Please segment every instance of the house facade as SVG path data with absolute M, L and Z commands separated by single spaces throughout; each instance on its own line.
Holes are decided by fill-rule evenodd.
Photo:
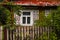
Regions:
M 44 33 L 42 32 L 47 32 L 48 40 L 49 40 L 49 31 L 53 28 L 45 27 L 36 27 L 35 25 L 35 21 L 38 20 L 42 20 L 43 16 L 43 13 L 46 17 L 49 13 L 50 14 L 51 11 L 57 9 L 57 5 L 58 7 L 60 4 L 60 2 L 56 0 L 51 1 L 43 0 L 42 1 L 38 0 L 12 0 L 14 4 L 15 5 L 21 5 L 23 9 L 19 10 L 20 12 L 19 11 L 20 15 L 20 16 L 16 14 L 14 14 L 14 18 L 16 19 L 16 23 L 17 27 L 16 28 L 13 32 L 9 31 L 4 31 L 6 32 L 5 35 L 5 40 L 36 40 L 38 36 L 39 37 Z M 11 1 L 11 0 L 7 0 L 10 1 Z M 9 30 L 8 28 L 7 30 Z M 36 36 L 37 36 L 37 37 L 36 38 Z M 43 37 L 42 36 L 42 38 L 43 38 Z
M 16 0 L 13 0 L 15 5 L 21 5 L 23 7 L 23 10 L 19 10 L 21 12 L 21 16 L 19 16 L 15 14 L 15 17 L 16 17 L 16 23 L 17 25 L 21 25 L 21 26 L 33 26 L 35 24 L 34 21 L 39 19 L 39 13 L 41 13 L 42 10 L 44 13 L 46 17 L 51 12 L 51 10 L 53 10 L 56 9 L 58 5 L 60 5 L 60 2 L 57 1 L 54 1 L 54 0 L 53 1 L 44 1 L 44 0 L 41 1 L 40 0 L 18 0 L 17 2 Z M 16 16 L 18 16 L 17 18 Z M 24 8 L 26 8 L 24 9 Z M 53 1 L 54 1 L 54 2 Z M 19 17 L 19 18 L 18 18 Z M 18 20 L 17 20 L 18 19 Z

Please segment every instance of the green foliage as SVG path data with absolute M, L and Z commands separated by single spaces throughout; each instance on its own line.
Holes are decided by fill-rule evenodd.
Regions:
M 43 10 L 40 14 L 39 12 L 39 18 L 41 19 L 36 20 L 35 23 L 36 26 L 45 26 L 46 24 L 45 19 L 44 12 Z
M 53 17 L 52 18 L 54 22 L 54 26 L 56 26 L 59 30 L 60 28 L 59 29 L 60 25 L 60 7 L 56 10 L 58 11 L 54 10 L 54 12 L 52 14 Z
M 48 40 L 48 37 L 46 32 L 45 32 L 38 38 L 41 40 Z
M 50 32 L 49 36 L 50 40 L 57 40 L 57 36 L 55 32 Z
M 15 25 L 16 27 L 15 23 L 15 19 L 13 18 L 13 21 L 12 20 L 11 17 L 15 17 L 14 16 L 15 11 L 16 13 L 16 14 L 20 15 L 20 11 L 18 10 L 22 7 L 21 6 L 11 5 L 7 5 L 10 9 L 11 7 L 11 11 L 8 9 L 6 9 L 8 8 L 1 5 L 0 6 L 0 25 L 4 25 L 4 27 L 6 27 L 10 28 L 11 26 L 12 25 L 14 26 L 10 29 L 14 29 Z M 13 16 L 11 16 L 12 14 Z M 13 24 L 11 23 L 13 22 L 13 23 Z
M 56 29 L 58 30 L 59 32 L 58 33 L 60 33 L 60 22 L 59 23 L 60 19 L 60 8 L 56 9 L 58 10 L 52 10 L 50 14 L 48 14 L 47 18 L 45 15 L 41 13 L 39 16 L 43 18 L 39 18 L 41 19 L 35 21 L 35 25 L 45 27 L 53 27 L 53 28 L 53 32 L 49 32 L 49 39 L 48 38 L 47 33 L 43 33 L 38 39 L 39 40 L 58 40 L 57 34 L 56 33 L 58 32 L 55 33 Z M 42 14 L 42 16 L 40 15 Z M 55 30 L 54 28 L 56 28 Z
M 11 11 L 12 9 L 14 14 L 15 13 L 20 16 L 21 11 L 20 10 L 24 9 L 19 5 L 10 5 L 11 7 Z
M 40 19 L 35 21 L 35 25 L 38 26 L 46 27 L 51 26 L 51 21 L 52 17 L 50 12 L 47 17 L 45 15 L 43 11 L 42 13 L 40 13 L 39 17 L 40 15 Z
M 38 38 L 36 34 L 36 38 L 33 40 L 57 40 L 57 35 L 53 32 L 49 32 L 49 36 L 47 33 L 48 32 L 43 32 L 41 36 L 40 34 L 40 38 L 39 36 Z
M 54 28 L 55 26 L 55 31 L 58 38 L 58 40 L 60 39 L 60 35 L 59 37 L 60 33 L 60 7 L 57 8 L 57 9 L 52 12 L 52 16 L 53 22 L 52 21 Z
M 9 20 L 10 11 L 5 8 L 2 6 L 0 6 L 0 24 L 2 25 L 6 25 L 8 20 Z

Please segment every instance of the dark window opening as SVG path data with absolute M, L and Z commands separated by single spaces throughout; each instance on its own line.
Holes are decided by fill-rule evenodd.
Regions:
M 27 17 L 27 24 L 30 24 L 30 17 Z
M 30 12 L 23 12 L 23 15 L 30 15 Z
M 23 24 L 27 23 L 26 22 L 26 17 L 23 17 Z

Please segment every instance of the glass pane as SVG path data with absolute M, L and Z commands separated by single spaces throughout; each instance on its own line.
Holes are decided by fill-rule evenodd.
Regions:
M 30 15 L 30 12 L 23 12 L 23 15 Z
M 26 22 L 26 17 L 23 17 L 23 21 L 22 19 L 24 25 Z
M 27 17 L 27 24 L 30 24 L 30 17 Z

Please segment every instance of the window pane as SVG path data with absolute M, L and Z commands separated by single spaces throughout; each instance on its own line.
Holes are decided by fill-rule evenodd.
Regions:
M 23 15 L 30 15 L 30 12 L 23 12 Z
M 30 24 L 30 17 L 27 17 L 27 24 Z
M 23 17 L 23 24 L 27 23 L 26 22 L 26 17 Z

